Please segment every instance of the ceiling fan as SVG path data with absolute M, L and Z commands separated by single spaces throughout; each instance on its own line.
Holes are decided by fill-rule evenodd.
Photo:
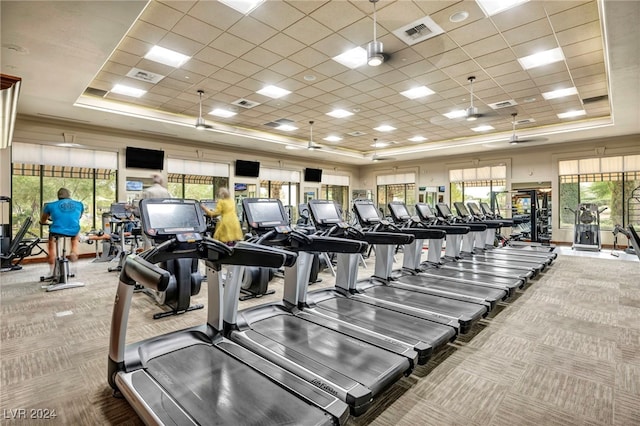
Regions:
M 517 113 L 515 112 L 511 114 L 512 118 L 512 127 L 513 131 L 511 137 L 510 135 L 509 143 L 513 145 L 530 142 L 540 142 L 548 140 L 547 138 L 543 138 L 539 137 L 520 139 L 516 134 L 516 121 Z
M 367 55 L 367 64 L 370 66 L 378 66 L 385 62 L 385 61 L 389 59 L 389 55 L 385 54 L 383 51 L 383 43 L 377 40 L 377 31 L 376 8 L 376 4 L 379 0 L 369 0 L 373 5 L 374 9 L 373 16 L 373 41 L 369 42 L 366 47 Z
M 197 92 L 199 96 L 199 114 L 197 120 L 196 118 L 195 128 L 199 130 L 210 129 L 214 127 L 206 124 L 204 119 L 202 115 L 202 97 L 205 91 L 201 90 L 197 90 Z
M 467 121 L 473 121 L 484 116 L 484 115 L 479 113 L 478 108 L 474 106 L 474 102 L 473 83 L 477 77 L 471 75 L 468 79 L 470 86 L 470 105 L 465 111 L 465 116 Z
M 320 145 L 316 145 L 313 141 L 313 127 L 314 121 L 310 120 L 312 121 L 309 121 L 310 127 L 310 135 L 307 148 L 309 150 L 321 150 L 323 147 Z
M 397 159 L 392 157 L 387 157 L 380 155 L 378 155 L 377 151 L 378 143 L 378 139 L 374 137 L 373 141 L 374 141 L 373 147 L 374 145 L 374 152 L 371 159 L 373 162 L 386 161 L 393 161 Z

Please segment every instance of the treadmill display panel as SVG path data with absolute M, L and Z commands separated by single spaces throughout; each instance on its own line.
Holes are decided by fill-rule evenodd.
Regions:
M 455 202 L 454 205 L 459 215 L 464 217 L 469 216 L 470 216 L 470 213 L 466 206 L 461 202 Z
M 110 209 L 111 214 L 115 218 L 122 219 L 127 217 L 128 213 L 126 209 L 126 203 L 112 203 Z
M 140 202 L 140 207 L 143 229 L 146 234 L 152 237 L 171 236 L 183 233 L 192 232 L 203 233 L 206 229 L 206 224 L 201 210 L 196 200 L 168 199 L 159 200 L 153 199 L 145 199 Z
M 200 200 L 200 203 L 210 210 L 215 210 L 217 206 L 217 201 L 208 199 L 204 199 L 206 200 Z
M 309 208 L 314 219 L 318 224 L 333 224 L 338 223 L 343 221 L 334 202 L 332 201 L 324 201 L 314 200 L 309 202 Z
M 243 202 L 245 212 L 249 225 L 254 228 L 274 227 L 279 226 L 285 226 L 289 225 L 289 221 L 280 200 L 274 199 L 244 199 Z
M 436 218 L 436 216 L 429 205 L 424 203 L 419 203 L 414 207 L 416 207 L 416 211 L 421 218 L 429 220 L 432 220 Z
M 403 203 L 394 202 L 387 204 L 394 218 L 398 220 L 408 220 L 411 216 L 405 204 Z
M 439 213 L 442 217 L 448 218 L 453 216 L 453 215 L 449 207 L 444 203 L 438 203 L 437 205 L 437 209 Z
M 467 203 L 467 206 L 473 215 L 480 216 L 483 214 L 477 204 L 473 203 L 469 202 L 471 203 Z
M 373 223 L 380 223 L 380 217 L 378 211 L 373 203 L 355 203 L 354 208 L 356 212 L 362 221 L 368 224 Z

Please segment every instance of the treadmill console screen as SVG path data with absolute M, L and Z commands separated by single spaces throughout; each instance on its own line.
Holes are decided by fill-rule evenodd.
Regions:
M 483 214 L 477 204 L 473 203 L 467 203 L 467 206 L 473 215 L 480 216 Z
M 459 202 L 455 202 L 454 205 L 459 215 L 464 217 L 469 216 L 470 216 L 470 212 L 469 211 L 464 204 L 465 203 Z
M 200 200 L 200 203 L 210 210 L 215 210 L 217 206 L 217 201 L 208 199 L 206 200 Z
M 380 217 L 378 211 L 373 203 L 355 203 L 354 208 L 359 217 L 365 224 L 378 223 L 380 222 Z
M 259 228 L 283 226 L 289 226 L 289 221 L 280 200 L 274 199 L 252 199 L 248 198 L 243 200 L 244 209 L 249 225 L 254 228 Z
M 143 199 L 140 203 L 140 208 L 143 231 L 151 237 L 173 236 L 178 234 L 189 233 L 203 233 L 206 229 L 206 224 L 198 201 L 194 200 L 172 199 Z
M 119 219 L 123 219 L 128 217 L 128 213 L 126 209 L 126 203 L 112 203 L 110 209 L 110 211 L 113 217 Z
M 313 200 L 309 202 L 309 208 L 315 222 L 320 225 L 325 224 L 335 224 L 344 221 L 338 211 L 337 207 L 333 201 Z
M 447 205 L 443 203 L 438 203 L 437 206 L 438 213 L 442 216 L 440 217 L 448 218 L 453 216 L 452 212 L 451 211 Z
M 388 204 L 389 209 L 393 217 L 398 220 L 405 221 L 411 218 L 411 216 L 405 204 L 403 203 L 394 203 L 396 202 Z
M 419 203 L 414 207 L 416 207 L 416 211 L 421 218 L 429 220 L 432 220 L 436 218 L 436 216 L 429 205 L 424 203 Z

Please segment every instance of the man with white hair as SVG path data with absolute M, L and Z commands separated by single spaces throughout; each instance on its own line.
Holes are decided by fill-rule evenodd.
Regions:
M 144 190 L 142 194 L 142 199 L 157 198 L 171 198 L 171 195 L 167 189 L 164 185 L 164 178 L 159 174 L 153 174 L 152 177 L 153 184 L 149 187 Z

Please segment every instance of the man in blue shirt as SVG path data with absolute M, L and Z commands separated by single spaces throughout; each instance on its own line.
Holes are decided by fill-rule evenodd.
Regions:
M 50 220 L 48 247 L 48 262 L 53 271 L 55 260 L 55 241 L 52 237 L 52 234 L 58 234 L 72 236 L 71 241 L 71 250 L 69 258 L 72 262 L 78 260 L 78 249 L 80 225 L 80 219 L 84 211 L 84 207 L 81 202 L 71 199 L 69 190 L 65 188 L 60 188 L 57 193 L 58 201 L 45 204 L 40 219 L 40 223 L 43 224 Z

